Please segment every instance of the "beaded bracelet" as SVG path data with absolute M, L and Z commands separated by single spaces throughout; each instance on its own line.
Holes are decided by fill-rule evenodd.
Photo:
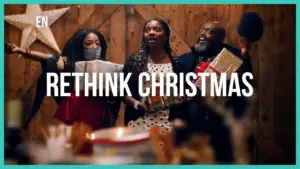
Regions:
M 31 50 L 32 49 L 26 48 L 25 47 L 25 52 L 26 54 L 30 54 Z
M 31 49 L 27 48 L 25 48 L 25 49 L 25 54 L 21 55 L 25 58 L 28 58 L 29 53 L 30 55 Z

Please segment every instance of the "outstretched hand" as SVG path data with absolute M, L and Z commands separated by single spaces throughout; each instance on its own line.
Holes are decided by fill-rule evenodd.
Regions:
M 21 48 L 19 47 L 13 43 L 11 43 L 5 42 L 5 52 L 10 53 L 20 53 L 21 52 Z

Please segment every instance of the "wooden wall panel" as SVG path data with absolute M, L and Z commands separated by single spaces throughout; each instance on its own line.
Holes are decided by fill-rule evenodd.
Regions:
M 110 45 L 111 39 L 111 18 L 107 18 L 100 26 L 98 29 L 99 32 L 101 32 L 105 39 L 107 44 L 108 48 L 107 47 L 106 59 L 110 60 L 111 54 L 111 50 L 112 50 Z
M 79 28 L 89 28 L 98 29 L 103 22 L 105 22 L 106 19 L 117 9 L 118 5 L 95 5 L 95 9 L 93 14 L 92 14 L 90 18 L 89 18 L 82 24 L 78 24 L 69 28 L 69 29 L 65 35 L 64 37 L 65 41 L 71 37 Z
M 123 64 L 125 59 L 140 48 L 143 31 L 143 26 L 146 20 L 160 16 L 168 22 L 172 31 L 171 36 L 172 47 L 177 55 L 188 52 L 198 38 L 198 32 L 202 25 L 209 21 L 219 21 L 227 30 L 225 42 L 233 46 L 237 46 L 238 34 L 236 29 L 243 12 L 256 11 L 265 21 L 264 37 L 252 45 L 251 55 L 254 77 L 254 86 L 259 93 L 257 113 L 257 124 L 256 137 L 260 142 L 260 146 L 268 144 L 273 146 L 267 146 L 257 151 L 257 162 L 261 163 L 271 160 L 264 156 L 273 153 L 273 149 L 278 152 L 285 150 L 288 157 L 295 157 L 295 34 L 295 6 L 289 5 L 41 5 L 41 10 L 49 10 L 66 7 L 72 8 L 52 25 L 51 29 L 61 51 L 65 43 L 78 28 L 94 28 L 100 31 L 104 36 L 108 44 L 107 60 Z M 5 100 L 16 98 L 22 98 L 26 106 L 25 114 L 29 113 L 35 91 L 35 83 L 41 71 L 40 63 L 21 58 L 17 60 L 16 55 L 5 54 Z M 36 118 L 30 126 L 29 132 L 31 136 L 39 136 L 39 126 L 58 122 L 52 116 L 57 108 L 53 99 L 49 97 L 44 99 L 42 106 Z M 21 37 L 21 31 L 5 22 L 5 40 L 19 45 Z M 5 15 L 25 13 L 26 5 L 5 5 Z M 54 51 L 37 41 L 32 45 L 31 49 L 50 53 Z M 123 105 L 116 125 L 123 126 Z
M 172 53 L 174 56 L 178 56 L 184 53 L 190 52 L 190 48 L 178 34 L 175 30 L 174 28 L 170 27 L 170 46 L 172 49 Z M 143 18 L 146 20 L 149 20 L 153 18 L 157 18 L 158 17 L 163 19 L 166 20 L 166 19 L 157 12 L 154 7 L 146 5 L 134 5 L 134 6 L 136 10 L 141 16 Z
M 185 30 L 186 25 L 185 19 L 177 19 L 180 18 L 185 18 L 185 7 L 182 7 L 182 5 L 156 5 L 155 8 L 159 14 L 163 17 L 174 30 L 180 37 L 184 38 L 186 28 Z
M 259 122 L 263 124 L 264 128 L 264 137 L 269 138 L 273 135 L 272 131 L 273 125 L 273 116 L 272 112 L 274 112 L 274 77 L 275 77 L 274 73 L 276 62 L 275 58 L 276 54 L 274 48 L 274 24 L 273 20 L 274 14 L 274 6 L 269 5 L 267 6 L 260 6 L 260 14 L 266 20 L 264 37 L 265 38 L 261 39 L 262 45 L 260 45 L 258 50 L 260 54 L 259 61 L 259 91 Z
M 127 49 L 126 54 L 127 58 L 129 56 L 136 51 L 141 47 L 141 42 L 143 34 L 143 26 L 145 22 L 145 21 L 134 8 L 133 6 L 129 5 L 127 7 L 127 25 L 126 23 L 127 28 L 126 43 Z
M 17 59 L 17 54 L 6 54 L 5 57 L 8 58 L 5 62 L 6 69 L 5 76 L 6 77 L 5 82 L 5 94 L 7 95 L 6 99 L 11 99 L 17 97 L 18 94 L 22 92 L 22 86 L 24 83 L 24 79 L 25 61 L 23 58 L 19 59 Z M 21 38 L 21 31 L 20 31 L 15 27 L 9 24 L 5 23 L 5 27 L 7 28 L 5 34 L 5 40 L 13 41 L 14 42 L 18 44 L 20 44 Z M 8 5 L 6 10 L 5 8 L 5 12 L 9 15 L 15 14 L 14 10 L 18 11 L 21 13 L 25 12 L 25 10 L 26 6 L 24 5 L 12 6 L 14 5 Z M 11 78 L 6 78 L 9 77 Z
M 253 85 L 257 92 L 259 92 L 258 83 L 259 85 L 259 58 L 260 56 L 258 50 L 258 46 L 261 45 L 262 41 L 258 41 L 258 42 L 252 44 L 252 48 L 250 52 L 251 58 L 252 67 L 252 71 L 254 76 Z M 258 129 L 258 122 L 259 122 L 257 117 L 259 116 L 258 105 L 259 107 L 259 96 L 257 100 L 255 105 L 257 109 L 257 110 L 254 114 L 255 117 L 253 118 L 256 118 L 256 125 L 254 126 L 255 128 L 254 130 L 256 139 L 258 139 L 260 136 L 258 132 L 262 131 Z M 244 12 L 255 12 L 259 13 L 259 5 L 244 5 Z M 257 147 L 255 147 L 253 151 L 252 161 L 257 164 L 259 156 L 258 158 L 259 151 Z
M 125 62 L 126 56 L 126 6 L 119 6 L 117 10 L 112 14 L 111 19 L 111 37 L 110 48 L 112 49 L 110 52 L 110 61 L 113 62 L 117 63 L 122 64 Z
M 277 65 L 274 65 L 275 68 L 274 73 L 275 77 L 274 96 L 274 111 L 273 115 L 274 121 L 273 125 L 274 127 L 273 131 L 276 142 L 286 151 L 290 154 L 295 154 L 295 140 L 296 124 L 295 101 L 296 94 L 295 85 L 295 70 L 296 57 L 291 57 L 296 55 L 296 49 L 295 47 L 296 39 L 295 35 L 296 31 L 295 18 L 295 6 L 287 5 L 282 6 L 274 6 L 275 16 L 276 19 L 275 24 L 275 39 L 274 41 L 275 45 L 274 50 L 276 55 L 274 59 L 277 61 Z
M 243 12 L 243 6 L 239 5 L 230 5 L 229 10 L 229 24 L 227 30 L 228 31 L 227 36 L 228 36 L 227 39 L 228 43 L 233 46 L 237 46 L 237 42 L 239 37 L 239 35 L 237 31 L 237 27 L 240 21 L 240 18 L 242 16 Z M 236 17 L 239 16 L 241 16 L 240 17 Z
M 227 43 L 229 43 L 229 40 L 228 39 L 230 31 L 228 31 L 230 27 L 230 19 L 229 21 L 230 16 L 231 12 L 232 14 L 231 7 L 230 5 L 217 5 L 215 8 L 215 19 L 213 19 L 221 23 L 227 31 L 226 33 L 226 37 L 224 42 Z
M 186 43 L 189 45 L 187 46 L 192 46 L 198 39 L 198 33 L 200 28 L 204 23 L 204 21 L 202 19 L 202 15 L 200 15 L 201 10 L 201 6 L 193 5 L 186 5 L 185 8 L 185 19 L 184 19 L 186 24 L 185 27 L 185 34 L 184 38 Z M 197 24 L 189 24 L 191 23 L 199 23 Z
M 78 5 L 77 7 L 80 9 L 76 12 L 78 12 L 78 22 L 79 24 L 83 24 L 95 11 L 95 5 Z

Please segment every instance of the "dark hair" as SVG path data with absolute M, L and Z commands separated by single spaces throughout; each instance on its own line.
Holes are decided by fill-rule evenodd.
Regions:
M 151 21 L 155 21 L 159 22 L 162 26 L 164 30 L 167 37 L 167 39 L 165 43 L 164 44 L 164 48 L 166 52 L 170 55 L 171 55 L 171 49 L 169 41 L 170 37 L 170 29 L 167 22 L 166 23 L 163 19 L 157 18 L 156 18 L 146 21 L 143 28 L 143 32 L 144 32 L 147 24 Z M 144 36 L 143 34 L 142 40 L 142 44 L 141 49 L 147 52 L 147 46 L 146 41 Z
M 66 56 L 68 59 L 68 68 L 64 71 L 71 71 L 71 72 L 75 71 L 75 62 L 80 61 L 84 61 L 85 59 L 83 53 L 83 43 L 84 39 L 89 33 L 93 33 L 97 35 L 99 39 L 100 43 L 101 51 L 100 60 L 105 60 L 106 58 L 106 53 L 107 45 L 105 40 L 102 34 L 98 31 L 94 29 L 79 29 L 66 43 L 62 52 L 62 56 Z
M 147 44 L 144 35 L 143 35 L 141 43 L 141 49 L 135 52 L 127 59 L 125 64 L 128 69 L 129 72 L 142 72 L 147 71 L 148 53 Z M 168 24 L 163 20 L 159 18 L 155 18 L 145 22 L 143 30 L 144 31 L 147 24 L 148 23 L 151 21 L 157 21 L 162 24 L 164 30 L 167 37 L 167 39 L 165 43 L 164 44 L 164 48 L 165 50 L 168 54 L 171 61 L 173 60 L 173 58 L 171 54 L 172 51 L 171 50 L 169 41 L 170 35 L 170 30 Z
M 264 31 L 264 22 L 260 17 L 258 13 L 254 12 L 247 12 L 243 14 L 243 15 L 238 26 L 238 33 L 242 36 L 246 37 L 250 42 L 255 42 L 259 40 L 263 35 Z

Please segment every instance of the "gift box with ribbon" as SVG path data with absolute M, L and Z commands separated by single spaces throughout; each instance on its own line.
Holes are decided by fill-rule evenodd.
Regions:
M 205 82 L 205 86 L 206 92 L 205 96 L 210 96 L 211 92 L 211 73 L 215 73 L 219 81 L 219 79 L 221 75 L 221 73 L 226 73 L 226 79 L 230 79 L 232 73 L 237 71 L 236 70 L 242 65 L 243 61 L 231 52 L 225 48 L 223 48 L 221 52 L 218 55 L 211 63 L 205 62 L 200 63 L 200 65 L 196 68 L 195 73 L 200 73 L 204 72 L 205 73 L 209 73 L 209 76 L 206 77 Z M 197 77 L 195 84 L 201 91 L 202 88 L 202 81 L 200 77 Z

